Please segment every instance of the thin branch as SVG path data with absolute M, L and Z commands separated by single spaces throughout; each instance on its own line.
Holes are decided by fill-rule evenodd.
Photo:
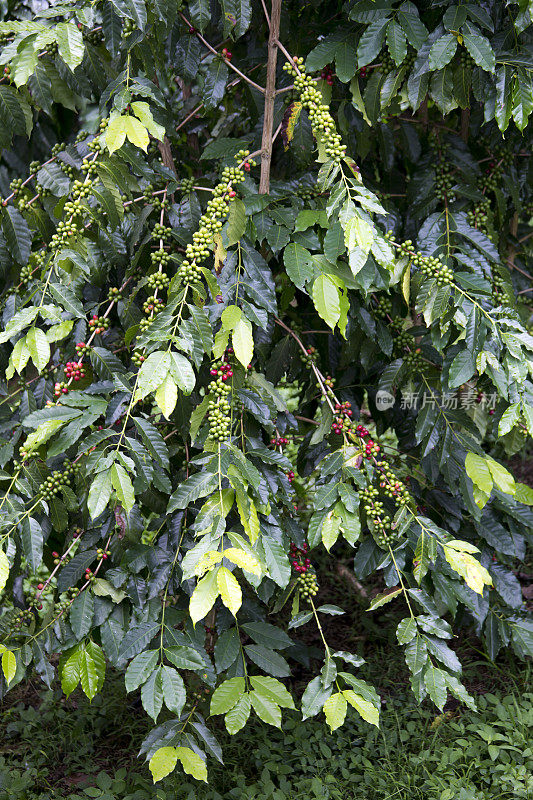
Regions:
M 277 38 L 276 45 L 281 51 L 285 56 L 287 60 L 293 67 L 296 71 L 299 76 L 301 72 L 293 58 L 288 52 L 282 43 Z
M 264 0 L 261 0 L 262 7 L 264 12 L 267 23 L 269 27 L 271 26 L 270 17 Z
M 270 186 L 270 174 L 272 153 L 273 135 L 274 109 L 276 90 L 276 72 L 278 45 L 281 15 L 281 0 L 272 0 L 269 30 L 268 55 L 263 127 L 261 149 L 261 169 L 259 189 L 259 194 L 268 194 Z
M 230 68 L 246 82 L 254 88 L 264 94 L 265 94 L 265 89 L 256 83 L 243 73 L 228 59 L 224 57 L 197 31 L 189 20 L 179 11 L 179 16 L 202 43 L 209 51 L 223 60 L 226 65 Z

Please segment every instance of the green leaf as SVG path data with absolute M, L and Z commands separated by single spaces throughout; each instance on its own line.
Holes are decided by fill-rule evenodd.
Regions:
M 177 670 L 164 665 L 161 670 L 162 686 L 164 702 L 168 709 L 179 717 L 182 711 L 186 701 L 186 689 L 182 678 Z
M 216 688 L 211 698 L 210 711 L 211 715 L 225 714 L 232 709 L 243 695 L 245 691 L 245 681 L 243 677 L 236 677 L 224 681 Z
M 110 470 L 109 475 L 110 479 L 119 501 L 128 514 L 130 512 L 135 502 L 135 495 L 133 485 L 130 477 L 123 466 L 115 461 Z
M 471 353 L 467 350 L 461 350 L 454 358 L 450 366 L 449 375 L 449 384 L 450 388 L 456 388 L 460 386 L 470 379 L 476 373 L 476 366 L 475 361 Z
M 245 651 L 248 656 L 258 667 L 271 675 L 278 677 L 288 677 L 290 674 L 290 669 L 286 660 L 280 655 L 274 651 L 266 647 L 259 645 L 246 645 Z
M 463 32 L 463 38 L 464 44 L 475 63 L 487 72 L 494 72 L 495 68 L 495 54 L 488 39 L 482 35 Z
M 141 692 L 141 699 L 143 707 L 148 715 L 156 722 L 162 708 L 163 702 L 162 668 L 156 668 L 151 674 L 142 687 Z
M 164 649 L 165 656 L 171 663 L 179 669 L 185 669 L 194 670 L 205 669 L 205 662 L 201 654 L 191 647 L 183 645 L 178 645 L 170 647 Z
M 33 327 L 27 332 L 25 343 L 33 362 L 39 373 L 46 367 L 50 359 L 51 352 L 50 345 L 44 332 L 37 328 Z
M 90 487 L 89 493 L 87 501 L 87 506 L 91 519 L 96 519 L 106 508 L 110 500 L 113 487 L 110 475 L 110 470 L 105 470 L 97 474 Z
M 493 487 L 493 481 L 487 459 L 470 452 L 466 454 L 465 465 L 466 472 L 474 484 L 480 488 L 484 492 L 490 495 Z
M 373 725 L 379 727 L 379 708 L 378 708 L 370 702 L 362 697 L 352 690 L 343 690 L 342 694 L 347 701 L 354 707 L 363 719 Z
M 337 692 L 327 699 L 323 707 L 323 709 L 326 719 L 326 721 L 331 731 L 333 731 L 340 727 L 344 722 L 347 710 L 347 700 L 345 696 L 345 693 Z
M 331 687 L 324 689 L 322 684 L 321 677 L 318 675 L 310 681 L 306 688 L 302 697 L 302 714 L 304 720 L 317 714 L 323 708 L 324 704 L 331 695 L 332 691 Z
M 457 37 L 448 32 L 435 41 L 431 47 L 429 54 L 429 65 L 431 70 L 439 70 L 446 66 L 452 59 L 457 49 Z
M 181 763 L 184 770 L 187 774 L 191 774 L 195 779 L 207 782 L 207 768 L 204 760 L 191 749 L 184 747 L 177 747 L 176 752 L 177 756 Z
M 254 344 L 252 332 L 252 325 L 246 317 L 242 316 L 234 326 L 232 334 L 232 343 L 237 359 L 246 369 L 252 360 L 254 348 Z
M 256 693 L 268 699 L 282 707 L 294 709 L 294 703 L 292 697 L 282 683 L 274 678 L 265 676 L 251 676 L 250 681 Z
M 251 707 L 251 702 L 249 694 L 243 694 L 233 708 L 228 711 L 224 717 L 224 721 L 226 729 L 230 735 L 234 735 L 244 727 L 250 715 Z
M 79 670 L 81 686 L 83 691 L 89 700 L 92 700 L 103 684 L 105 675 L 105 658 L 102 649 L 90 640 L 80 651 L 80 655 Z
M 155 394 L 155 400 L 157 405 L 166 419 L 169 419 L 176 405 L 178 396 L 177 391 L 177 386 L 170 372 L 168 372 L 163 381 L 158 387 Z
M 172 747 L 161 747 L 155 751 L 149 762 L 149 768 L 152 774 L 154 783 L 162 779 L 168 775 L 174 770 L 178 760 L 178 756 L 176 748 Z
M 189 603 L 189 613 L 193 624 L 203 619 L 212 608 L 219 594 L 219 590 L 217 582 L 217 575 L 218 569 L 214 569 L 202 578 L 198 583 L 194 590 Z
M 89 632 L 92 626 L 94 609 L 94 598 L 91 592 L 87 589 L 79 593 L 75 598 L 71 605 L 69 615 L 69 619 L 73 632 L 77 639 L 81 639 Z
M 30 570 L 35 574 L 41 564 L 43 556 L 43 549 L 44 533 L 42 527 L 34 518 L 26 517 L 21 521 L 21 538 L 24 556 L 28 563 Z
M 134 417 L 133 420 L 140 433 L 145 446 L 155 460 L 165 469 L 169 469 L 169 453 L 168 448 L 163 438 L 155 426 L 151 422 L 140 417 Z
M 194 388 L 196 381 L 194 371 L 189 361 L 182 355 L 174 351 L 171 353 L 170 370 L 173 378 L 180 390 L 185 394 L 190 394 Z
M 287 274 L 291 280 L 299 289 L 303 289 L 307 281 L 311 280 L 314 274 L 313 264 L 310 252 L 300 244 L 292 242 L 285 247 L 284 254 L 284 263 Z
M 325 321 L 327 325 L 333 329 L 339 320 L 340 316 L 340 305 L 339 290 L 333 281 L 327 275 L 320 275 L 314 280 L 312 288 L 312 297 L 314 305 L 320 317 Z
M 447 688 L 446 673 L 439 669 L 432 666 L 428 666 L 424 673 L 424 682 L 429 696 L 438 708 L 442 710 L 447 698 Z
M 401 620 L 397 627 L 396 634 L 399 644 L 407 644 L 415 638 L 417 631 L 417 625 L 416 621 L 412 616 Z
M 76 317 L 85 318 L 85 312 L 82 304 L 78 299 L 70 287 L 62 284 L 51 283 L 49 287 L 50 292 L 66 311 L 72 314 Z
M 260 694 L 256 691 L 252 690 L 249 695 L 253 709 L 262 721 L 277 728 L 281 728 L 281 709 L 276 703 Z
M 133 658 L 128 667 L 125 674 L 125 686 L 127 693 L 137 689 L 145 682 L 156 667 L 159 659 L 159 651 L 155 650 L 150 650 L 141 653 Z
M 6 553 L 0 549 L 0 592 L 3 591 L 9 576 L 10 568 L 9 562 Z
M 226 568 L 222 566 L 217 569 L 217 584 L 219 593 L 223 603 L 235 617 L 242 604 L 242 593 L 238 582 L 232 573 Z
M 520 403 L 513 403 L 505 410 L 498 425 L 498 436 L 503 436 L 511 431 L 520 418 Z
M 291 570 L 287 554 L 282 546 L 272 539 L 263 536 L 261 541 L 270 578 L 278 585 L 283 588 L 288 584 L 291 576 Z
M 1 214 L 2 226 L 2 230 L 8 244 L 10 253 L 15 261 L 24 266 L 27 264 L 31 251 L 32 235 L 26 219 L 22 216 L 18 210 L 9 205 L 2 208 Z M 28 313 L 37 313 L 28 311 Z
M 388 592 L 378 594 L 372 601 L 367 611 L 372 611 L 383 606 L 388 603 L 402 593 L 402 588 L 400 587 Z
M 84 45 L 82 33 L 74 23 L 60 23 L 54 26 L 55 36 L 57 42 L 59 55 L 73 71 L 82 61 L 84 54 Z
M 398 67 L 401 64 L 407 54 L 407 42 L 405 33 L 401 27 L 395 19 L 392 19 L 387 27 L 386 36 L 387 44 L 390 54 Z
M 235 198 L 231 201 L 228 217 L 227 231 L 228 243 L 230 247 L 236 244 L 242 237 L 245 231 L 247 222 L 246 209 L 243 201 L 239 198 Z
M 79 683 L 80 677 L 81 655 L 80 645 L 77 646 L 60 657 L 59 669 L 61 680 L 61 684 L 63 691 L 67 697 L 72 693 Z
M 167 510 L 168 513 L 185 508 L 194 501 L 211 493 L 218 484 L 218 479 L 216 474 L 205 472 L 199 472 L 186 479 L 171 496 Z
M 324 546 L 328 552 L 335 543 L 337 541 L 341 525 L 341 520 L 338 516 L 337 518 L 332 511 L 328 513 L 323 523 L 321 535 Z
M 359 68 L 363 67 L 372 62 L 380 52 L 385 36 L 386 28 L 390 20 L 385 17 L 371 23 L 366 29 L 360 38 L 357 51 L 357 61 Z
M 167 373 L 171 367 L 171 355 L 166 351 L 156 351 L 148 356 L 142 364 L 138 374 L 137 383 L 137 388 L 135 394 L 135 400 L 140 400 L 156 390 L 165 378 Z
M 2 653 L 2 670 L 7 686 L 12 681 L 15 675 L 17 668 L 16 657 L 14 653 L 8 650 L 4 650 Z

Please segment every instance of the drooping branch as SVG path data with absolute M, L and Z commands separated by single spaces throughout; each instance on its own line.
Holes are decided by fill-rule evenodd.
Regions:
M 179 11 L 179 16 L 185 24 L 189 26 L 190 31 L 194 33 L 200 42 L 212 53 L 220 57 L 228 67 L 241 77 L 241 79 L 257 90 L 264 94 L 265 90 L 263 87 L 256 83 L 243 73 L 228 59 L 223 56 L 198 32 L 187 18 Z
M 259 194 L 268 194 L 270 186 L 270 174 L 272 153 L 274 110 L 276 90 L 276 74 L 278 43 L 281 13 L 281 0 L 272 0 L 269 29 L 268 55 L 263 128 L 261 150 L 261 168 Z

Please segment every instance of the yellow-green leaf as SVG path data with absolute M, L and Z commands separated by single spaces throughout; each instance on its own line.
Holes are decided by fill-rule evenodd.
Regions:
M 493 487 L 493 481 L 487 459 L 472 452 L 468 452 L 465 461 L 465 467 L 467 474 L 475 485 L 479 487 L 483 492 L 490 495 Z
M 443 546 L 445 557 L 451 568 L 461 576 L 472 590 L 482 595 L 484 590 L 485 585 L 492 585 L 492 578 L 486 569 L 471 555 L 465 552 L 460 552 L 444 544 Z
M 373 725 L 379 726 L 379 709 L 375 707 L 372 703 L 366 700 L 352 690 L 344 690 L 343 694 L 346 699 L 358 712 L 363 719 Z
M 192 775 L 195 779 L 207 782 L 207 768 L 204 760 L 191 749 L 184 747 L 177 747 L 176 752 L 177 756 L 181 763 L 185 772 Z
M 341 726 L 345 720 L 347 709 L 347 701 L 342 692 L 338 692 L 331 695 L 326 701 L 323 708 L 327 723 L 331 731 L 333 731 Z
M 222 561 L 223 555 L 220 551 L 208 551 L 201 558 L 195 568 L 195 575 L 200 578 L 201 577 L 214 566 Z
M 0 550 L 0 592 L 5 588 L 6 583 L 9 576 L 10 568 L 9 562 L 6 553 L 2 550 Z
M 223 552 L 224 557 L 228 559 L 245 571 L 253 574 L 259 576 L 261 575 L 261 566 L 258 560 L 250 553 L 248 553 L 241 549 L 232 547 L 227 549 Z
M 149 768 L 152 774 L 154 784 L 168 775 L 174 770 L 178 760 L 178 756 L 176 748 L 172 747 L 162 747 L 155 752 L 149 762 Z
M 7 684 L 9 684 L 15 675 L 17 667 L 15 654 L 9 650 L 5 650 L 2 654 L 2 670 Z
M 246 369 L 250 363 L 253 356 L 254 346 L 252 331 L 252 325 L 246 317 L 242 316 L 234 326 L 232 334 L 232 342 L 236 358 Z
M 147 150 L 149 142 L 149 135 L 147 130 L 140 120 L 133 116 L 125 116 L 123 119 L 123 124 L 126 135 L 129 141 L 134 145 L 145 151 Z
M 211 609 L 215 602 L 219 594 L 219 589 L 217 583 L 217 570 L 213 570 L 200 580 L 194 590 L 189 603 L 189 613 L 192 620 L 193 624 L 204 618 Z
M 126 138 L 126 133 L 123 122 L 124 117 L 117 115 L 111 117 L 106 129 L 105 138 L 108 149 L 111 154 L 117 150 L 123 145 Z
M 171 373 L 168 372 L 163 381 L 156 390 L 155 399 L 157 405 L 166 419 L 169 419 L 171 414 L 175 407 L 177 402 L 177 386 L 172 377 Z
M 224 604 L 231 612 L 235 617 L 242 604 L 242 594 L 240 586 L 237 580 L 231 572 L 226 567 L 220 567 L 217 572 L 217 584 L 221 598 Z
M 495 484 L 503 492 L 511 495 L 515 495 L 515 483 L 514 478 L 510 472 L 498 462 L 491 458 L 487 458 L 487 464 Z
M 131 102 L 131 107 L 135 115 L 141 122 L 152 136 L 159 140 L 163 140 L 165 133 L 165 128 L 154 120 L 151 110 L 147 102 L 140 101 Z
M 33 362 L 39 373 L 45 368 L 49 361 L 51 352 L 49 343 L 44 332 L 36 327 L 32 327 L 28 332 L 26 336 L 26 345 L 30 353 Z

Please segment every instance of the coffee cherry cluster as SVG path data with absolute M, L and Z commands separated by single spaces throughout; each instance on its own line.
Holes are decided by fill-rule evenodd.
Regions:
M 442 201 L 446 201 L 450 202 L 455 199 L 455 193 L 451 192 L 451 190 L 456 181 L 453 175 L 454 169 L 451 163 L 445 160 L 441 160 L 435 167 L 435 194 L 438 199 Z
M 293 570 L 299 574 L 304 574 L 310 569 L 311 562 L 307 555 L 309 550 L 308 544 L 305 541 L 300 549 L 297 545 L 291 542 L 289 553 Z
M 93 29 L 95 30 L 83 31 L 83 36 L 84 40 L 93 45 L 96 46 L 102 43 L 104 39 L 103 31 L 100 29 Z
M 77 466 L 66 462 L 65 463 L 63 471 L 56 470 L 47 478 L 42 482 L 39 488 L 39 497 L 45 500 L 49 500 L 58 495 L 61 491 L 63 487 L 70 486 L 73 478 L 77 472 Z
M 165 272 L 155 272 L 148 276 L 147 280 L 147 284 L 151 289 L 156 290 L 162 290 L 169 286 L 170 280 L 168 276 Z
M 145 360 L 146 360 L 146 356 L 141 352 L 137 350 L 134 350 L 131 357 L 132 359 L 132 363 L 136 366 L 140 367 Z
M 118 287 L 110 287 L 108 291 L 108 300 L 111 301 L 118 302 L 118 301 L 123 299 L 123 295 Z
M 208 413 L 210 429 L 209 436 L 216 441 L 222 442 L 229 438 L 231 432 L 230 403 L 228 399 L 231 389 L 227 382 L 233 377 L 233 371 L 226 359 L 213 364 L 210 371 L 212 377 L 210 393 L 211 396 L 208 402 Z
M 397 355 L 403 354 L 406 349 L 412 347 L 414 340 L 412 334 L 405 330 L 402 330 L 394 335 L 393 342 L 394 354 Z
M 81 380 L 87 374 L 83 366 L 83 365 L 73 361 L 68 361 L 64 368 L 64 372 L 67 379 L 77 381 Z
M 323 69 L 320 75 L 320 78 L 325 81 L 330 87 L 333 83 L 333 71 L 331 67 L 332 66 L 327 66 L 327 67 Z
M 379 69 L 385 76 L 394 69 L 395 69 L 396 65 L 394 61 L 387 50 L 383 50 L 380 54 L 378 58 L 380 63 Z
M 319 586 L 317 579 L 316 573 L 313 568 L 308 568 L 305 572 L 299 575 L 297 579 L 297 584 L 299 593 L 302 599 L 310 601 L 318 592 Z
M 295 474 L 293 470 L 290 470 L 287 474 L 287 479 L 291 485 L 295 478 Z
M 375 317 L 384 318 L 391 314 L 392 310 L 392 299 L 388 296 L 383 296 L 379 298 L 375 298 L 376 304 L 374 308 Z
M 151 237 L 154 239 L 158 239 L 162 240 L 166 242 L 172 238 L 172 228 L 164 226 L 164 225 L 158 222 L 154 226 L 151 233 Z
M 434 278 L 438 286 L 451 285 L 454 277 L 453 271 L 442 262 L 439 257 L 429 256 L 425 256 L 419 251 L 413 252 L 413 241 L 409 239 L 397 245 L 399 252 L 408 256 L 411 260 L 413 266 L 418 267 L 425 276 Z M 394 236 L 389 232 L 388 239 L 394 242 Z
M 143 310 L 146 315 L 152 317 L 158 314 L 164 308 L 164 304 L 162 300 L 154 295 L 150 295 L 147 299 L 143 304 Z
M 109 550 L 105 550 L 102 548 L 97 548 L 97 559 L 100 560 L 107 560 L 107 558 L 111 555 L 111 551 Z
M 92 583 L 96 580 L 96 576 L 89 567 L 85 571 L 84 576 L 84 581 Z
M 128 18 L 125 18 L 123 23 L 122 32 L 124 38 L 129 37 L 137 28 L 137 27 L 134 21 Z
M 475 203 L 471 210 L 467 211 L 467 219 L 470 225 L 486 233 L 489 233 L 490 203 L 487 199 L 476 203 Z
M 345 428 L 349 433 L 350 429 L 350 420 L 353 414 L 350 401 L 347 401 L 342 403 L 336 402 L 335 407 L 336 416 L 335 417 L 332 424 L 332 429 L 335 434 L 340 435 Z
M 418 347 L 404 355 L 403 360 L 409 372 L 414 373 L 420 373 L 423 368 L 424 364 L 424 360 L 421 352 L 422 352 L 420 347 Z
M 170 253 L 167 252 L 163 249 L 159 249 L 151 253 L 151 261 L 154 266 L 158 267 L 162 267 L 168 265 L 171 261 L 172 257 Z
M 88 325 L 91 332 L 97 334 L 101 334 L 108 330 L 110 323 L 108 319 L 103 316 L 99 316 L 95 314 L 89 321 Z
M 236 192 L 232 187 L 245 180 L 245 177 L 242 170 L 249 171 L 251 165 L 255 165 L 255 161 L 248 159 L 249 150 L 240 150 L 234 158 L 241 163 L 236 167 L 224 167 L 220 181 L 215 187 L 212 198 L 208 201 L 205 213 L 201 216 L 198 229 L 193 235 L 193 241 L 186 246 L 185 258 L 180 267 L 178 274 L 184 283 L 195 283 L 200 282 L 202 274 L 198 264 L 208 258 L 214 235 L 221 230 L 223 223 L 223 217 L 227 216 L 231 202 L 236 198 Z
M 363 455 L 367 458 L 371 458 L 375 456 L 379 453 L 381 449 L 379 445 L 370 438 L 364 443 L 364 451 Z M 366 437 L 370 437 L 370 433 L 366 427 L 361 424 L 358 424 L 355 429 L 355 435 L 361 439 L 365 439 Z
M 300 351 L 300 357 L 304 364 L 309 365 L 315 361 L 317 351 L 315 347 L 311 346 L 307 348 L 305 354 Z
M 385 495 L 394 501 L 398 506 L 407 505 L 411 498 L 408 490 L 404 483 L 400 481 L 386 461 L 382 460 L 376 464 L 381 473 L 380 487 Z
M 71 606 L 73 601 L 78 595 L 80 590 L 76 587 L 70 587 L 64 594 L 64 599 L 55 605 L 55 610 L 61 614 L 66 614 L 69 610 Z
M 221 55 L 228 60 L 231 60 L 232 58 L 232 53 L 227 49 L 229 48 L 224 47 L 221 52 Z
M 472 69 L 477 66 L 474 60 L 470 54 L 465 48 L 461 48 L 459 55 L 459 60 L 460 66 L 464 69 Z
M 317 89 L 313 78 L 305 73 L 304 59 L 300 57 L 294 57 L 293 63 L 287 62 L 282 68 L 294 77 L 294 88 L 298 93 L 300 100 L 308 113 L 315 138 L 323 141 L 325 154 L 334 161 L 339 162 L 343 159 L 346 153 L 346 148 L 342 144 L 342 139 L 336 130 L 335 123 L 330 113 L 327 105 L 323 104 L 321 92 Z
M 192 192 L 195 183 L 194 178 L 185 178 L 181 179 L 179 187 L 181 191 L 185 194 Z
M 91 348 L 91 346 L 86 344 L 85 342 L 78 342 L 75 346 L 76 353 L 81 356 L 86 354 L 90 352 Z
M 57 399 L 62 395 L 68 394 L 69 388 L 67 382 L 64 381 L 54 382 L 54 395 Z
M 285 437 L 274 437 L 272 438 L 271 439 L 271 445 L 273 445 L 279 447 L 283 447 L 289 443 L 289 439 Z

